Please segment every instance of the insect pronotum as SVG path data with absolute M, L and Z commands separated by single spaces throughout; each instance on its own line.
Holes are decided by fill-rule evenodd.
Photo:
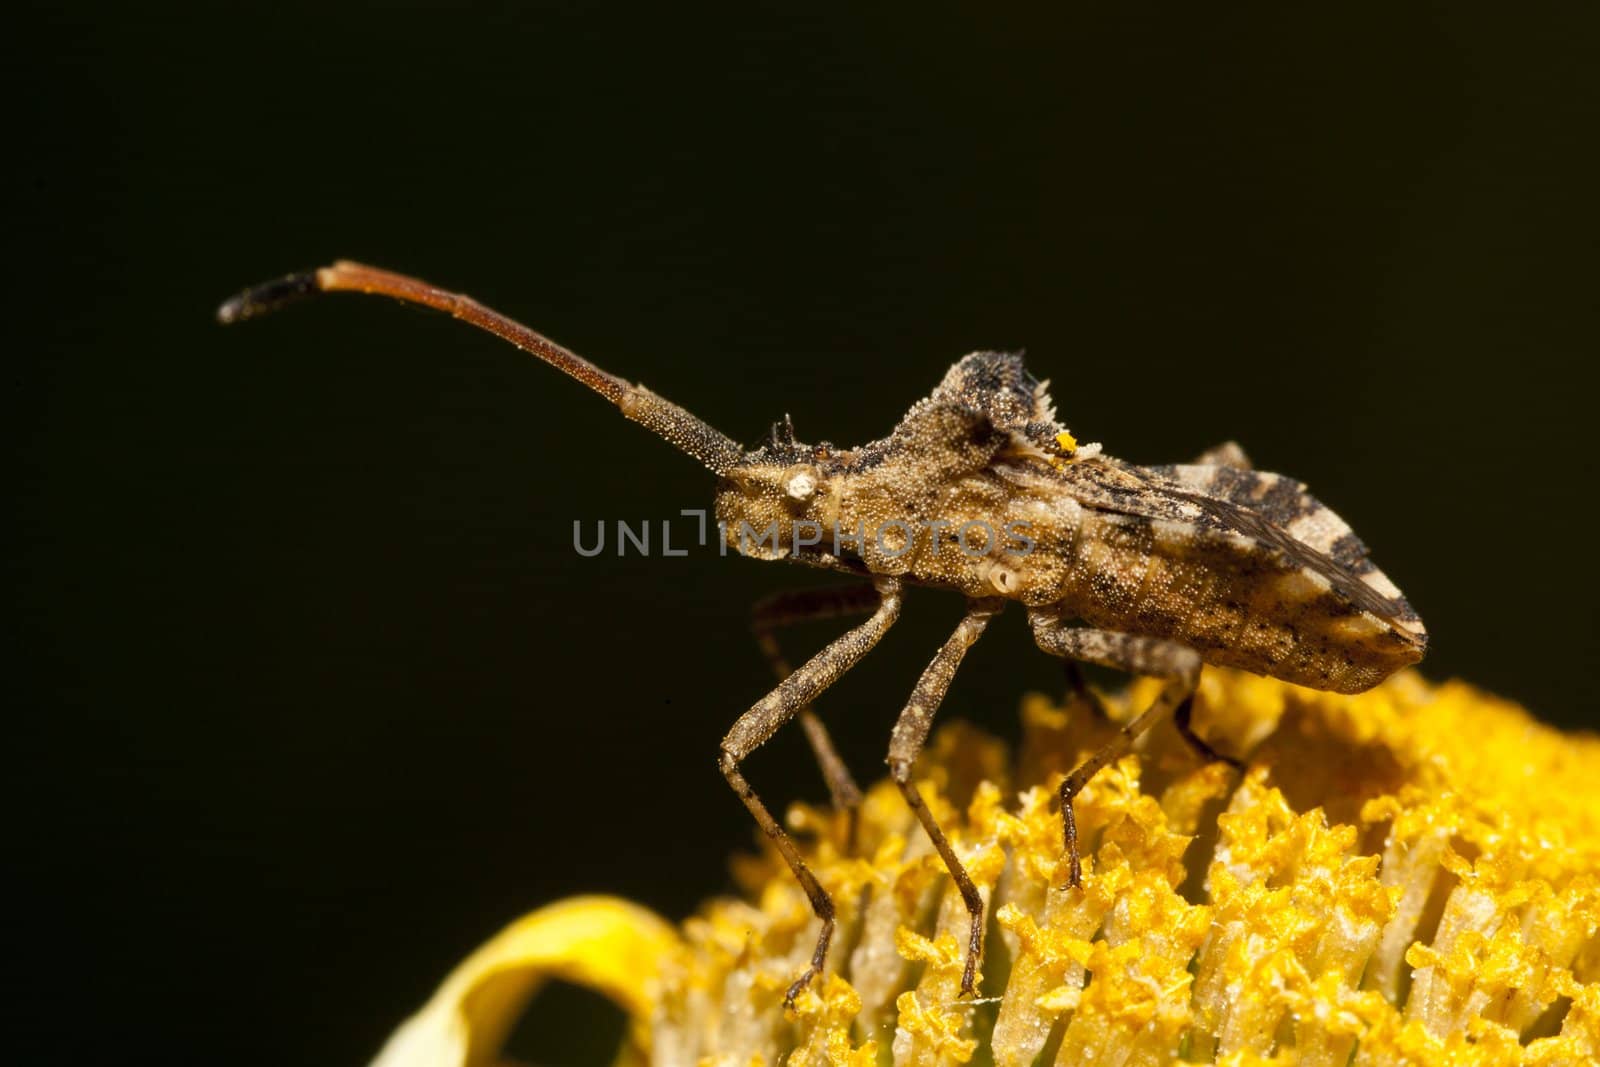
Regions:
M 1427 635 L 1419 618 L 1344 522 L 1290 478 L 1254 470 L 1237 444 L 1219 446 L 1189 464 L 1140 468 L 1076 443 L 1057 420 L 1045 385 L 1029 376 L 1019 355 L 978 351 L 957 362 L 930 396 L 915 404 L 886 438 L 853 449 L 798 442 L 787 419 L 751 452 L 677 405 L 609 373 L 476 301 L 408 277 L 346 261 L 245 290 L 218 308 L 224 324 L 248 319 L 311 293 L 347 291 L 383 295 L 441 310 L 501 337 L 581 382 L 715 473 L 718 524 L 744 553 L 843 572 L 867 583 L 770 597 L 754 610 L 754 633 L 781 682 L 738 719 L 721 743 L 720 770 L 802 885 L 821 926 L 811 964 L 787 991 L 790 1002 L 824 966 L 835 922 L 833 902 L 740 770 L 742 761 L 790 720 L 799 716 L 837 806 L 853 813 L 861 794 L 809 704 L 872 648 L 896 620 L 907 583 L 951 589 L 966 597 L 967 613 L 920 677 L 892 732 L 887 761 L 893 777 L 951 873 L 972 919 L 961 991 L 972 994 L 982 951 L 983 899 L 918 791 L 910 773 L 964 653 L 1011 600 L 1024 605 L 1037 646 L 1053 655 L 1165 680 L 1157 699 L 1059 786 L 1069 889 L 1082 887 L 1073 799 L 1098 770 L 1130 749 L 1134 739 L 1167 714 L 1200 756 L 1224 760 L 1189 728 L 1193 697 L 1202 663 L 1231 666 L 1322 690 L 1359 693 L 1424 656 Z M 858 613 L 869 616 L 793 671 L 778 650 L 774 630 L 795 621 Z M 988 537 L 975 547 L 965 535 L 980 526 Z M 752 545 L 746 530 L 776 533 Z M 832 528 L 833 538 L 810 537 L 811 529 Z M 1027 532 L 1003 541 L 999 530 Z

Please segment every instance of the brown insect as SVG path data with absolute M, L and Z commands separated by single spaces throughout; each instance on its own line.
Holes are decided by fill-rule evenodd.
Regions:
M 727 542 L 759 558 L 784 559 L 866 578 L 871 584 L 774 596 L 755 608 L 755 634 L 782 681 L 735 722 L 721 744 L 720 769 L 803 887 L 822 926 L 810 966 L 788 990 L 790 1001 L 823 968 L 834 927 L 833 902 L 740 771 L 742 760 L 798 715 L 839 808 L 852 812 L 862 796 L 809 704 L 876 644 L 897 618 L 906 583 L 953 589 L 967 598 L 967 613 L 921 676 L 893 731 L 887 761 L 900 788 L 948 867 L 972 919 L 962 992 L 972 994 L 982 947 L 983 900 L 910 777 L 934 716 L 965 653 L 1010 600 L 1023 603 L 1038 647 L 1053 655 L 1166 680 L 1157 700 L 1059 786 L 1070 887 L 1082 885 L 1072 799 L 1093 776 L 1165 714 L 1201 756 L 1224 760 L 1189 728 L 1193 697 L 1202 663 L 1236 667 L 1309 687 L 1347 693 L 1365 690 L 1423 656 L 1427 639 L 1421 621 L 1346 524 L 1292 479 L 1253 470 L 1238 445 L 1226 444 L 1185 465 L 1138 467 L 1077 445 L 1057 420 L 1045 386 L 1026 373 L 1019 355 L 979 352 L 959 360 L 929 397 L 915 404 L 887 437 L 856 449 L 798 442 L 787 419 L 751 452 L 670 401 L 607 373 L 541 335 L 465 297 L 389 271 L 341 262 L 250 289 L 224 303 L 217 314 L 225 324 L 246 319 L 313 292 L 349 291 L 384 295 L 444 311 L 516 344 L 585 384 L 718 475 L 715 509 Z M 778 650 L 773 631 L 787 623 L 849 613 L 870 615 L 792 672 Z

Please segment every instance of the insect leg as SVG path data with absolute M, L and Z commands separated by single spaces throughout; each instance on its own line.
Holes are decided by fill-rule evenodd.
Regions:
M 1207 760 L 1225 763 L 1237 770 L 1243 770 L 1243 763 L 1237 759 L 1218 752 L 1194 731 L 1191 724 L 1194 696 L 1191 692 L 1176 709 L 1174 716 L 1174 724 L 1180 735 L 1198 755 Z
M 783 592 L 763 599 L 752 609 L 752 629 L 758 644 L 780 682 L 793 672 L 777 641 L 775 631 L 782 626 L 844 615 L 870 612 L 880 601 L 877 591 L 869 585 L 848 586 Z M 857 833 L 861 791 L 834 746 L 826 729 L 811 707 L 807 705 L 799 710 L 798 717 L 827 784 L 834 807 L 847 815 L 847 850 L 853 851 Z
M 780 685 L 739 718 L 722 741 L 719 766 L 725 778 L 786 861 L 801 886 L 822 926 L 809 968 L 790 986 L 785 999 L 789 1004 L 824 965 L 835 924 L 833 901 L 803 860 L 793 842 L 752 789 L 739 769 L 741 762 L 870 650 L 898 617 L 902 600 L 900 579 L 884 576 L 873 579 L 879 602 L 871 617 L 828 645 L 782 681 Z
M 1060 800 L 1069 864 L 1069 886 L 1081 887 L 1082 876 L 1073 803 L 1075 796 L 1108 763 L 1126 753 L 1136 738 L 1165 715 L 1175 711 L 1192 697 L 1201 667 L 1200 657 L 1192 648 L 1167 640 L 1094 629 L 1061 627 L 1059 614 L 1047 611 L 1030 612 L 1030 620 L 1037 645 L 1046 652 L 1138 674 L 1167 679 L 1167 683 L 1150 707 L 1121 728 L 1116 738 L 1093 755 L 1064 779 L 1060 789 Z
M 1237 770 L 1243 770 L 1243 762 L 1219 752 L 1192 729 L 1193 696 L 1192 692 L 1174 711 L 1174 724 L 1181 737 L 1203 759 L 1225 763 Z M 1089 684 L 1078 661 L 1071 659 L 1063 659 L 1064 674 L 1067 681 L 1067 700 L 1080 700 L 1088 704 L 1102 720 L 1111 721 L 1111 716 L 1099 694 Z
M 1110 716 L 1101 697 L 1089 684 L 1078 661 L 1070 659 L 1063 659 L 1063 671 L 1067 686 L 1066 697 L 1068 702 L 1078 700 L 1088 704 L 1093 712 L 1103 720 L 1110 721 Z
M 893 730 L 887 761 L 893 777 L 942 858 L 963 899 L 971 921 L 968 948 L 961 986 L 962 995 L 972 995 L 982 946 L 984 904 L 978 890 L 911 779 L 912 766 L 923 747 L 934 717 L 966 652 L 1005 605 L 1005 600 L 997 598 L 971 602 L 966 615 L 923 673 Z

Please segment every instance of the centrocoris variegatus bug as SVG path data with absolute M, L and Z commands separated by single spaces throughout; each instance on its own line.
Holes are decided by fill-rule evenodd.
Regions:
M 1205 758 L 1223 759 L 1189 729 L 1192 701 L 1202 663 L 1235 667 L 1325 691 L 1361 692 L 1423 656 L 1427 637 L 1421 621 L 1346 524 L 1291 478 L 1253 470 L 1237 445 L 1221 445 L 1189 464 L 1140 468 L 1079 445 L 1057 420 L 1045 386 L 1028 375 L 1018 355 L 982 351 L 965 357 L 881 440 L 852 449 L 797 441 L 787 419 L 751 452 L 670 401 L 609 374 L 544 337 L 465 297 L 398 274 L 342 262 L 244 291 L 218 309 L 222 322 L 241 321 L 313 292 L 377 293 L 444 311 L 509 341 L 574 377 L 718 476 L 715 507 L 723 537 L 750 555 L 830 569 L 866 580 L 849 588 L 780 595 L 756 607 L 756 635 L 782 681 L 740 717 L 721 743 L 720 770 L 794 872 L 822 925 L 811 964 L 788 991 L 790 1000 L 824 965 L 834 926 L 833 902 L 740 770 L 741 762 L 789 720 L 800 717 L 838 807 L 851 809 L 861 795 L 809 704 L 876 644 L 897 618 L 906 583 L 950 589 L 967 598 L 967 613 L 919 679 L 893 730 L 887 759 L 893 776 L 948 867 L 972 919 L 962 991 L 972 993 L 982 946 L 984 901 L 912 781 L 912 767 L 964 653 L 1010 601 L 1022 603 L 1039 648 L 1056 656 L 1165 680 L 1157 699 L 1060 785 L 1070 888 L 1082 883 L 1072 799 L 1096 773 L 1164 715 Z M 869 617 L 791 672 L 778 649 L 773 631 L 784 624 L 850 612 Z

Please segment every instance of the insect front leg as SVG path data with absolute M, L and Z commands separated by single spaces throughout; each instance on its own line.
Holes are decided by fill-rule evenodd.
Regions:
M 778 644 L 775 631 L 782 626 L 871 611 L 881 602 L 877 590 L 869 585 L 848 586 L 784 592 L 763 599 L 752 609 L 752 628 L 758 645 L 780 682 L 793 672 Z M 853 853 L 857 835 L 862 793 L 834 746 L 826 729 L 811 707 L 807 705 L 798 710 L 798 718 L 824 777 L 835 809 L 844 812 L 847 818 L 846 850 Z
M 959 890 L 970 917 L 969 943 L 961 985 L 961 995 L 972 995 L 982 946 L 984 903 L 977 888 L 911 778 L 912 767 L 924 745 L 934 717 L 965 654 L 984 631 L 991 619 L 1002 610 L 1006 602 L 999 598 L 971 602 L 967 614 L 924 671 L 893 730 L 887 761 L 893 778 L 934 845 Z
M 1082 875 L 1073 802 L 1077 794 L 1106 765 L 1129 751 L 1135 739 L 1163 716 L 1191 703 L 1202 662 L 1196 651 L 1174 641 L 1088 628 L 1062 627 L 1059 614 L 1052 611 L 1036 610 L 1030 613 L 1030 622 L 1037 645 L 1050 654 L 1168 680 L 1151 706 L 1130 722 L 1122 726 L 1116 738 L 1093 755 L 1064 779 L 1059 792 L 1069 870 L 1069 886 L 1081 887 Z
M 852 666 L 877 643 L 899 615 L 903 588 L 899 578 L 879 577 L 873 581 L 879 603 L 870 618 L 829 644 L 786 678 L 776 688 L 738 719 L 721 743 L 720 768 L 725 778 L 788 864 L 822 924 L 810 966 L 787 990 L 785 1000 L 788 1005 L 824 966 L 835 923 L 833 901 L 804 862 L 796 846 L 749 785 L 739 768 L 742 761 Z

